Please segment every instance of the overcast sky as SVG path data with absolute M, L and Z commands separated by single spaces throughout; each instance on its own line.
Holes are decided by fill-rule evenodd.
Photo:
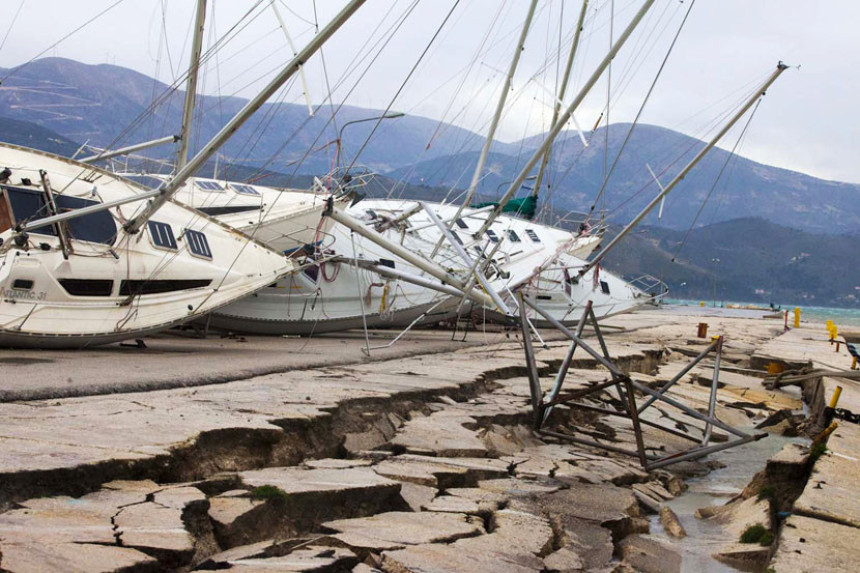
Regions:
M 782 60 L 801 69 L 789 69 L 770 91 L 753 122 L 739 153 L 755 160 L 825 178 L 860 183 L 860 76 L 857 72 L 860 47 L 856 26 L 860 19 L 860 3 L 855 0 L 697 0 L 642 120 L 701 137 Z M 325 48 L 325 68 L 317 57 L 306 65 L 310 98 L 323 102 L 330 86 L 335 100 L 359 106 L 392 109 L 451 122 L 476 131 L 485 130 L 529 2 L 521 0 L 424 0 L 414 7 L 414 0 L 370 0 Z M 93 64 L 109 63 L 130 68 L 170 84 L 186 69 L 193 0 L 5 0 L 0 33 L 0 67 L 14 67 L 43 53 Z M 205 66 L 203 92 L 249 96 L 291 55 L 267 0 L 210 0 L 205 45 L 210 46 L 251 9 L 253 14 Z M 581 4 L 579 0 L 541 0 L 497 139 L 511 142 L 548 128 L 556 82 L 560 35 L 564 59 Z M 632 121 L 691 0 L 658 0 L 643 24 L 613 64 L 610 122 Z M 609 41 L 610 11 L 614 3 L 616 37 L 643 0 L 591 0 L 582 42 L 566 103 L 605 51 Z M 313 21 L 326 22 L 346 1 L 312 0 L 277 0 L 295 45 L 303 46 L 313 34 Z M 601 82 L 575 115 L 584 130 L 592 129 L 607 100 L 606 82 Z M 283 97 L 290 102 L 303 103 L 302 87 L 293 84 Z M 53 47 L 55 43 L 107 8 L 106 14 Z M 721 144 L 731 149 L 736 137 Z

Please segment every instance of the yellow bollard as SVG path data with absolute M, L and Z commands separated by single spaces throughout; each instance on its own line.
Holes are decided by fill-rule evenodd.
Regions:
M 778 374 L 784 371 L 785 369 L 783 365 L 779 363 L 775 362 L 769 362 L 767 366 L 767 370 L 768 374 Z
M 700 301 L 700 307 L 705 307 L 705 303 L 704 301 Z
M 856 370 L 858 367 L 858 360 L 855 356 L 852 361 L 851 370 Z
M 794 327 L 799 329 L 800 325 L 801 310 L 799 307 L 795 307 L 794 312 Z
M 836 386 L 828 407 L 831 408 L 835 408 L 838 402 L 841 395 L 842 390 L 842 386 Z

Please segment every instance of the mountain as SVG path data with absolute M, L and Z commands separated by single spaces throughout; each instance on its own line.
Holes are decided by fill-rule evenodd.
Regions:
M 173 134 L 179 130 L 185 92 L 134 71 L 114 65 L 88 65 L 62 58 L 45 58 L 11 70 L 0 69 L 2 75 L 10 75 L 0 91 L 0 116 L 34 123 L 53 130 L 71 139 L 96 145 L 118 147 Z M 374 128 L 375 122 L 369 121 L 346 126 L 350 122 L 382 115 L 383 111 L 346 106 L 336 109 L 336 122 L 331 122 L 332 108 L 323 105 L 311 119 L 305 106 L 277 102 L 264 105 L 254 116 L 222 149 L 222 154 L 250 165 L 265 166 L 284 172 L 296 170 L 291 163 L 302 161 L 309 148 L 318 149 L 301 162 L 299 173 L 327 173 L 331 168 L 335 148 L 333 144 L 342 130 L 344 158 L 351 159 Z M 480 148 L 484 139 L 477 134 L 427 118 L 407 116 L 383 121 L 361 156 L 361 162 L 378 171 L 389 171 L 414 161 L 417 156 L 436 157 Z M 242 108 L 247 100 L 234 97 L 201 96 L 197 100 L 192 147 L 200 146 L 217 133 L 227 120 Z M 174 149 L 162 149 L 158 154 L 166 158 Z
M 175 133 L 180 123 L 183 92 L 132 70 L 110 65 L 87 65 L 60 58 L 45 58 L 14 70 L 0 91 L 0 117 L 35 123 L 74 141 L 117 147 Z M 860 185 L 834 182 L 764 165 L 715 148 L 667 198 L 661 221 L 652 214 L 644 223 L 680 231 L 689 228 L 722 170 L 727 166 L 696 224 L 697 228 L 752 215 L 785 226 L 813 233 L 860 236 Z M 382 111 L 345 106 L 337 110 L 336 128 L 328 106 L 323 107 L 310 119 L 304 106 L 274 102 L 267 105 L 223 147 L 221 161 L 287 174 L 325 174 L 334 166 L 334 141 L 342 134 L 342 160 L 352 160 L 377 122 L 351 122 L 379 115 Z M 382 121 L 359 158 L 360 162 L 396 181 L 420 187 L 461 189 L 467 185 L 484 139 L 479 134 L 428 118 L 409 116 Z M 608 182 L 605 205 L 609 222 L 624 223 L 658 192 L 645 165 L 648 164 L 665 184 L 705 143 L 672 130 L 649 125 L 638 125 Z M 588 136 L 592 145 L 584 147 L 575 133 L 563 132 L 554 147 L 548 178 L 552 190 L 541 192 L 541 199 L 557 211 L 588 211 L 603 180 L 605 127 Z M 514 176 L 544 136 L 538 136 L 511 143 L 495 142 L 479 192 L 495 198 Z M 201 96 L 192 142 L 199 144 L 216 132 L 245 102 L 242 98 Z M 628 132 L 629 125 L 615 123 L 609 128 L 608 156 L 612 162 Z M 166 146 L 147 153 L 169 158 L 175 147 Z
M 697 223 L 701 225 L 748 216 L 758 216 L 782 225 L 818 233 L 860 235 L 860 185 L 829 181 L 761 164 L 715 147 L 667 197 L 662 220 L 657 220 L 656 211 L 644 223 L 681 230 L 689 228 L 709 193 L 714 189 Z M 606 208 L 612 222 L 625 223 L 641 210 L 659 191 L 645 165 L 650 166 L 664 185 L 705 146 L 703 142 L 671 130 L 649 125 L 638 125 L 613 171 L 606 189 Z M 560 135 L 554 146 L 548 179 L 553 188 L 549 195 L 555 210 L 588 212 L 603 182 L 604 142 L 605 128 L 601 128 L 590 137 L 591 144 L 585 148 L 577 135 L 568 132 Z M 474 166 L 477 154 L 460 153 L 455 155 L 431 159 L 387 173 L 392 178 L 402 177 L 411 182 L 445 186 L 462 184 L 461 173 L 470 165 Z M 517 142 L 513 146 L 527 153 L 517 157 L 500 152 L 491 155 L 487 164 L 492 173 L 485 177 L 480 188 L 485 194 L 498 195 L 517 174 L 528 156 L 544 138 L 540 136 Z M 630 124 L 612 124 L 609 133 L 609 165 L 613 162 L 630 128 Z
M 70 156 L 74 154 L 80 145 L 53 131 L 31 123 L 0 117 L 0 139 L 7 143 L 46 151 L 64 156 Z
M 669 285 L 673 296 L 707 300 L 740 300 L 764 303 L 799 304 L 860 308 L 860 268 L 857 264 L 856 237 L 814 234 L 778 225 L 761 218 L 742 218 L 693 229 L 687 237 L 685 232 L 651 226 L 639 226 L 607 257 L 606 266 L 630 279 L 646 274 L 658 277 Z M 0 137 L 10 142 L 69 155 L 80 146 L 56 133 L 31 123 L 0 118 Z M 439 201 L 450 195 L 449 188 L 412 184 L 378 175 L 361 192 L 372 197 L 386 197 L 390 195 L 406 198 Z M 291 175 L 240 165 L 227 165 L 220 163 L 217 176 L 238 180 L 253 180 L 273 186 L 307 188 L 312 182 L 312 175 Z M 584 215 L 570 214 L 559 226 L 575 228 Z M 606 235 L 607 241 L 621 229 L 611 225 Z M 200 171 L 212 175 L 216 164 L 211 162 Z M 561 220 L 561 213 L 549 212 L 548 220 Z
M 670 286 L 672 296 L 681 298 L 724 301 L 733 300 L 767 303 L 829 306 L 860 308 L 860 267 L 857 263 L 857 237 L 807 233 L 776 224 L 761 218 L 742 218 L 694 229 L 685 240 L 686 233 L 654 227 L 642 227 L 623 241 L 607 258 L 607 267 L 620 272 L 629 278 L 647 273 L 663 280 Z M 617 233 L 615 229 L 607 233 L 607 239 Z

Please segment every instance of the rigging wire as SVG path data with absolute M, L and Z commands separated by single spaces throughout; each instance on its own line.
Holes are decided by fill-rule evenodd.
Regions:
M 7 74 L 0 80 L 0 84 L 4 83 L 8 79 L 34 61 L 58 46 L 58 45 L 110 11 L 117 6 L 126 0 L 117 0 L 95 16 L 85 22 L 53 44 L 49 46 L 27 61 L 23 64 L 9 70 Z
M 588 214 L 588 219 L 592 215 L 597 203 L 603 196 L 609 181 L 627 145 L 628 144 L 639 121 L 662 74 L 688 18 L 696 0 L 692 0 L 689 5 L 682 21 L 672 41 L 666 54 L 663 59 L 655 77 L 651 84 L 626 136 L 609 170 L 609 174 L 605 176 L 602 184 L 594 201 L 590 207 Z
M 421 54 L 418 60 L 409 72 L 392 98 L 384 111 L 383 116 L 388 114 L 391 108 L 423 60 L 425 56 L 434 43 L 444 27 L 459 4 L 461 0 L 455 0 L 453 5 Z M 364 150 L 375 133 L 383 120 L 381 116 L 375 123 L 370 133 L 365 140 L 347 169 L 347 171 L 353 167 L 355 162 Z
M 26 1 L 27 0 L 21 0 L 21 1 L 12 19 L 0 45 L 0 52 L 3 48 L 22 10 Z
M 681 250 L 686 244 L 693 229 L 721 179 L 724 172 L 731 161 L 737 157 L 736 152 L 746 135 L 748 129 L 763 99 L 759 99 L 742 130 L 735 144 L 729 153 L 718 174 L 713 184 L 708 192 L 685 235 L 672 257 L 671 261 L 675 262 Z

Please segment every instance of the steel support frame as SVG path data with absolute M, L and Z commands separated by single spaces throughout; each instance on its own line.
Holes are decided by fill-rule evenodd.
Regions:
M 587 305 L 574 333 L 519 291 L 516 296 L 520 307 L 520 323 L 529 382 L 530 398 L 534 413 L 534 429 L 538 433 L 567 441 L 637 458 L 646 471 L 697 458 L 763 438 L 768 434 L 748 434 L 726 424 L 715 418 L 716 393 L 719 382 L 719 369 L 723 338 L 717 338 L 687 366 L 660 389 L 655 390 L 631 378 L 613 363 L 590 301 Z M 631 420 L 636 443 L 635 451 L 544 428 L 546 422 L 552 409 L 558 406 L 583 409 L 625 418 Z M 572 341 L 548 395 L 544 396 L 538 374 L 526 307 L 540 315 Z M 667 391 L 712 352 L 715 356 L 708 412 L 704 414 L 666 395 Z M 562 393 L 563 386 L 575 353 L 579 347 L 610 371 L 610 379 L 591 387 Z M 640 419 L 640 414 L 658 400 L 705 424 L 701 440 L 655 422 Z M 643 424 L 698 444 L 696 447 L 662 456 L 657 456 L 647 451 L 642 428 Z M 585 403 L 578 401 L 598 394 L 611 387 L 616 387 L 621 398 L 622 410 Z M 737 438 L 714 446 L 710 444 L 712 428 L 719 428 Z M 601 351 L 596 350 L 582 340 L 581 336 L 585 326 L 590 323 L 595 333 Z M 636 391 L 648 396 L 643 405 L 637 405 Z

